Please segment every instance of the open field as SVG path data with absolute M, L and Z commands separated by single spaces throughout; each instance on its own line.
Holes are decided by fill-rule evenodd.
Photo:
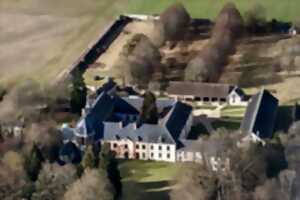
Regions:
M 288 0 L 284 1 L 280 0 L 244 0 L 230 0 L 230 1 L 235 3 L 242 13 L 252 6 L 258 3 L 266 8 L 266 14 L 269 19 L 273 18 L 277 18 L 281 20 L 296 20 L 300 18 L 299 14 L 300 2 L 297 0 Z M 229 0 L 219 0 L 215 1 L 209 0 L 181 0 L 184 4 L 193 17 L 205 18 L 209 18 L 213 19 L 217 15 L 219 11 L 225 3 L 229 1 Z M 154 4 L 152 0 L 128 0 L 129 4 L 128 6 L 130 12 L 151 14 L 154 13 L 159 13 L 165 8 L 169 5 L 175 2 L 178 2 L 178 0 L 164 0 L 156 1 Z
M 0 7 L 0 83 L 13 83 L 21 81 L 26 78 L 31 78 L 43 83 L 50 83 L 65 69 L 78 58 L 82 51 L 87 48 L 88 44 L 98 36 L 104 26 L 112 20 L 114 16 L 121 12 L 118 6 L 122 6 L 122 3 L 114 1 L 98 1 L 92 0 L 84 1 L 74 0 L 76 1 L 66 0 L 62 1 L 56 0 L 47 1 L 29 0 L 14 1 L 8 0 L 1 0 Z
M 138 161 L 140 160 L 128 160 L 126 161 L 120 161 L 120 168 L 123 184 L 123 199 L 128 200 L 140 200 L 163 199 L 168 199 L 168 193 L 170 189 L 171 185 L 170 181 L 174 180 L 175 176 L 179 171 L 181 164 L 168 163 L 164 162 Z
M 154 3 L 150 0 L 104 1 L 88 0 L 87 1 L 55 0 L 42 1 L 36 0 L 1 0 L 0 7 L 0 82 L 9 83 L 19 81 L 27 77 L 35 79 L 42 82 L 47 82 L 52 81 L 77 58 L 90 42 L 94 40 L 110 20 L 121 13 L 144 13 L 151 14 L 160 12 L 176 0 L 161 0 Z M 239 0 L 234 1 L 242 12 L 257 1 L 265 7 L 269 18 L 275 17 L 284 20 L 294 20 L 298 19 L 298 12 L 300 5 L 299 1 L 295 0 L 284 1 L 276 0 L 253 1 Z M 183 2 L 193 17 L 214 18 L 222 6 L 227 1 L 221 0 L 212 2 L 210 1 L 187 0 Z

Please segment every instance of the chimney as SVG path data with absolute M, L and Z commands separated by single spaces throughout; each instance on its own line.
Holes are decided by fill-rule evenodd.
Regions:
M 119 128 L 122 129 L 123 128 L 123 124 L 121 120 L 119 123 Z
M 138 127 L 136 122 L 134 123 L 133 124 L 133 129 L 136 130 L 137 128 Z

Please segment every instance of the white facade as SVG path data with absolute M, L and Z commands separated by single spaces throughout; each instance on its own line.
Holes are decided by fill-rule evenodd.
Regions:
M 243 97 L 242 97 L 234 90 L 228 95 L 227 99 L 227 103 L 230 105 L 235 106 L 246 106 L 248 105 L 248 101 L 243 101 Z
M 235 89 L 233 90 L 226 96 L 228 97 L 199 97 L 191 95 L 177 95 L 173 94 L 171 94 L 167 96 L 173 99 L 183 101 L 183 102 L 196 104 L 196 106 L 210 105 L 214 106 L 218 106 L 226 104 L 234 106 L 246 106 L 248 105 L 248 101 L 244 101 L 242 96 L 241 96 L 237 93 Z
M 203 163 L 203 158 L 201 153 L 200 152 L 184 151 L 177 151 L 176 156 L 176 161 L 181 162 L 190 162 Z
M 212 156 L 208 157 L 204 156 L 201 152 L 185 151 L 184 150 L 182 151 L 177 151 L 176 156 L 177 159 L 175 160 L 178 162 L 194 162 L 202 164 L 205 163 L 214 171 L 223 171 L 230 170 L 230 162 L 229 158 L 224 159 L 220 159 L 222 158 Z
M 109 144 L 110 148 L 111 151 L 115 152 L 117 158 L 133 159 L 146 160 L 165 161 L 170 162 L 175 162 L 176 160 L 176 144 L 157 143 L 135 142 L 134 142 L 129 139 L 123 139 L 121 140 L 116 140 L 106 141 L 102 142 L 105 143 Z

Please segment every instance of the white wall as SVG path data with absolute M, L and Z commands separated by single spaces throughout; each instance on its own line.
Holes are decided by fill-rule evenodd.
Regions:
M 152 143 L 150 143 L 148 144 L 149 152 L 149 159 L 152 160 L 160 161 L 175 162 L 176 160 L 176 145 L 174 144 L 153 143 Z M 159 149 L 161 146 L 161 150 Z
M 248 104 L 248 102 L 246 101 L 242 101 L 242 97 L 238 95 L 235 91 L 233 91 L 228 95 L 227 100 L 229 105 L 238 106 L 247 106 Z
M 201 153 L 200 152 L 184 151 L 177 151 L 176 154 L 176 161 L 179 162 L 190 162 L 203 163 L 203 158 Z
M 116 140 L 106 141 L 103 143 L 109 143 L 110 145 L 110 149 L 115 152 L 116 152 L 116 157 L 119 158 L 125 158 L 125 152 L 128 152 L 129 159 L 151 160 L 161 161 L 174 162 L 176 161 L 176 144 L 154 143 L 137 142 L 133 142 L 130 140 L 126 139 L 124 140 Z M 125 148 L 125 145 L 127 145 L 127 148 Z M 117 145 L 117 147 L 114 146 Z M 138 153 L 138 158 L 137 156 Z
M 131 159 L 135 158 L 134 149 L 134 144 L 131 140 L 127 139 L 123 139 L 121 140 L 116 140 L 106 141 L 103 143 L 109 143 L 110 145 L 110 150 L 115 152 L 117 158 L 125 158 L 125 153 L 128 152 L 128 158 Z

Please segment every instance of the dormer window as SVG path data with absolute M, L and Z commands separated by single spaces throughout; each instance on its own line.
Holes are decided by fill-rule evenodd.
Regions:
M 163 136 L 161 140 L 162 142 L 163 144 L 165 142 L 165 138 Z
M 121 136 L 117 135 L 115 136 L 117 140 L 120 140 L 120 137 Z
M 138 136 L 138 141 L 143 141 L 142 137 L 140 136 Z

